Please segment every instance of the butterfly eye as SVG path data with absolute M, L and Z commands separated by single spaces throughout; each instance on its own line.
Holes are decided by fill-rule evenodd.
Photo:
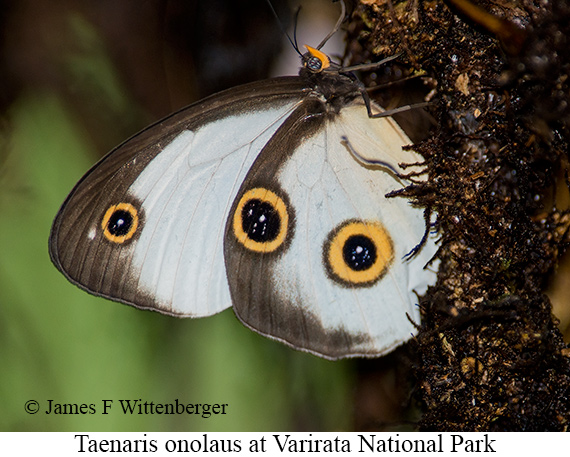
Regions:
M 131 203 L 119 203 L 109 207 L 104 216 L 101 225 L 105 237 L 111 242 L 119 244 L 123 243 L 131 238 L 135 233 L 138 227 L 139 221 L 138 211 Z
M 329 67 L 330 65 L 330 60 L 327 55 L 315 48 L 305 45 L 308 52 L 305 56 L 304 60 L 304 64 L 306 68 L 315 73 L 317 73 Z
M 262 188 L 255 188 L 246 192 L 240 200 L 234 213 L 233 226 L 234 233 L 238 241 L 247 249 L 257 252 L 273 252 L 282 245 L 286 238 L 289 220 L 289 216 L 285 202 L 272 191 Z
M 321 71 L 322 67 L 322 62 L 319 58 L 312 56 L 306 60 L 306 67 L 312 71 L 317 72 Z
M 343 285 L 354 286 L 368 286 L 373 284 L 386 273 L 394 257 L 394 250 L 392 241 L 386 229 L 378 222 L 369 222 L 352 220 L 346 222 L 331 232 L 324 247 L 324 259 L 327 270 L 332 278 Z

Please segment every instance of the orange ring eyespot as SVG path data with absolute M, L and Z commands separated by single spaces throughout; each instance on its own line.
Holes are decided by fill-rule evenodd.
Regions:
M 263 253 L 273 252 L 283 244 L 287 236 L 289 221 L 289 212 L 286 204 L 276 193 L 264 188 L 254 188 L 244 193 L 236 207 L 233 219 L 233 230 L 238 242 L 251 251 Z
M 332 278 L 343 285 L 352 286 L 370 286 L 382 277 L 388 270 L 394 258 L 394 250 L 393 243 L 388 232 L 380 222 L 370 221 L 350 220 L 341 225 L 331 232 L 324 246 L 323 256 L 326 268 Z
M 318 73 L 325 69 L 330 67 L 330 59 L 326 54 L 319 50 L 310 46 L 304 45 L 310 55 L 310 57 L 305 60 L 304 64 L 307 68 L 313 72 Z
M 135 234 L 138 227 L 139 221 L 138 211 L 132 204 L 121 202 L 108 208 L 102 220 L 101 225 L 105 237 L 110 241 L 114 243 L 121 244 L 130 239 Z

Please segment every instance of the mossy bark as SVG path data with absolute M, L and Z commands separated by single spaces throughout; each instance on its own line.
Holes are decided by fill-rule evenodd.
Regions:
M 431 128 L 419 123 L 414 136 L 423 138 L 411 147 L 424 157 L 429 180 L 406 191 L 406 195 L 438 216 L 435 227 L 440 237 L 438 282 L 420 300 L 424 316 L 415 342 L 417 395 L 423 410 L 418 429 L 434 431 L 564 431 L 570 422 L 570 351 L 563 341 L 544 288 L 569 240 L 570 214 L 556 207 L 555 187 L 566 182 L 570 134 L 570 5 L 563 1 L 475 1 L 361 0 L 354 8 L 349 26 L 349 51 L 354 61 L 374 60 L 401 52 L 396 64 L 383 72 L 387 79 L 399 75 L 417 75 L 423 86 L 417 88 L 431 103 L 428 110 L 433 120 Z

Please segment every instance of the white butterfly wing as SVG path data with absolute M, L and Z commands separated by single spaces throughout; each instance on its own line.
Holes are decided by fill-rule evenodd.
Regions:
M 203 316 L 213 314 L 231 306 L 223 255 L 224 228 L 230 207 L 249 168 L 263 147 L 300 100 L 302 86 L 297 77 L 272 80 L 270 87 L 257 83 L 211 97 L 176 114 L 145 130 L 111 152 L 81 180 L 63 205 L 53 225 L 50 243 L 50 253 L 55 264 L 73 282 L 92 293 L 143 308 L 155 309 L 165 313 L 183 316 Z M 132 232 L 124 228 L 130 224 L 133 228 Z
M 250 328 L 295 347 L 330 358 L 382 355 L 409 338 L 415 329 L 409 319 L 420 321 L 413 294 L 434 279 L 423 267 L 435 250 L 431 241 L 409 262 L 402 259 L 421 241 L 425 228 L 422 211 L 411 207 L 406 199 L 385 199 L 384 194 L 402 186 L 386 169 L 364 166 L 354 155 L 382 161 L 397 171 L 399 162 L 417 162 L 419 157 L 400 148 L 410 142 L 390 118 L 369 119 L 359 96 L 350 101 L 351 87 L 336 97 L 337 78 L 331 86 L 310 85 L 306 78 L 277 78 L 240 87 L 208 98 L 146 129 L 110 153 L 89 171 L 71 192 L 53 223 L 49 252 L 55 265 L 73 282 L 91 293 L 139 307 L 181 316 L 207 316 L 233 305 L 237 316 Z
M 130 194 L 144 196 L 141 207 L 145 215 L 145 227 L 133 252 L 132 266 L 138 270 L 138 289 L 144 294 L 152 295 L 162 309 L 181 315 L 202 316 L 214 314 L 231 305 L 223 254 L 224 227 L 230 208 L 243 180 L 259 152 L 292 109 L 290 104 L 260 111 L 244 113 L 208 124 L 194 131 L 184 130 L 145 169 L 129 189 Z
M 357 161 L 344 142 L 345 137 L 359 155 L 386 162 L 398 171 L 400 162 L 414 163 L 421 159 L 414 153 L 401 150 L 410 141 L 391 118 L 370 119 L 363 104 L 354 103 L 333 114 L 317 107 L 308 109 L 309 115 L 302 113 L 293 114 L 289 123 L 281 128 L 260 156 L 250 175 L 246 179 L 237 199 L 242 201 L 252 188 L 269 190 L 267 202 L 277 195 L 288 213 L 287 235 L 281 246 L 269 252 L 247 248 L 252 240 L 236 237 L 233 223 L 228 223 L 226 249 L 228 271 L 235 269 L 236 275 L 230 277 L 230 287 L 237 316 L 251 328 L 301 349 L 331 358 L 362 355 L 377 356 L 386 353 L 409 338 L 416 331 L 411 321 L 420 322 L 414 291 L 421 292 L 436 276 L 423 268 L 436 250 L 431 239 L 418 255 L 408 262 L 403 259 L 421 240 L 426 228 L 422 210 L 413 207 L 403 198 L 385 198 L 385 193 L 403 186 L 384 168 L 368 167 Z M 373 241 L 376 256 L 385 263 L 353 271 L 345 265 L 333 265 L 344 260 L 339 245 L 355 234 Z M 272 154 L 274 158 L 272 170 L 263 154 Z M 358 256 L 361 246 L 356 242 L 355 252 Z M 238 207 L 231 209 L 235 219 Z M 335 250 L 342 255 L 328 255 Z M 299 136 L 297 132 L 305 132 L 305 137 Z

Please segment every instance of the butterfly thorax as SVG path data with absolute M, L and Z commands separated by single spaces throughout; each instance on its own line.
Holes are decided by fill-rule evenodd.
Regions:
M 335 70 L 315 72 L 306 67 L 302 67 L 298 74 L 307 81 L 307 84 L 313 91 L 317 95 L 324 101 L 331 112 L 338 113 L 344 107 L 349 105 L 352 100 L 362 96 L 361 91 L 358 84 L 358 80 L 352 75 L 348 73 L 343 73 Z

